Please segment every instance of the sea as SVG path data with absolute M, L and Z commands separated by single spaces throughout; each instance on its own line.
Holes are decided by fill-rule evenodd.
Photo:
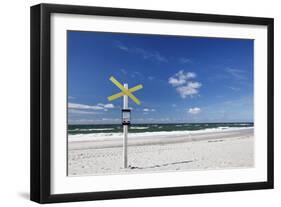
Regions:
M 253 127 L 255 123 L 249 122 L 242 122 L 244 123 L 238 122 L 240 123 L 183 123 L 161 124 L 133 124 L 129 126 L 129 133 L 144 133 L 165 132 L 173 132 L 188 131 L 192 132 L 199 131 L 197 132 L 204 131 L 219 131 L 234 128 L 232 129 L 238 128 Z M 102 135 L 112 135 L 122 133 L 123 129 L 122 125 L 118 124 L 94 125 L 68 125 L 68 135 L 87 135 L 92 134 L 104 136 Z

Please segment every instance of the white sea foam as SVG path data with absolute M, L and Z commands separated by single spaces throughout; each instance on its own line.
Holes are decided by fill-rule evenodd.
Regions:
M 73 131 L 71 132 L 75 131 L 79 131 L 83 132 L 88 131 L 107 131 L 114 130 L 114 128 L 96 128 L 92 129 L 94 128 L 86 129 L 76 129 L 78 128 L 71 130 L 67 130 L 69 131 Z
M 90 129 L 90 131 L 107 131 L 114 130 L 114 128 L 98 128 L 94 129 Z
M 211 133 L 216 132 L 231 131 L 247 129 L 251 129 L 254 127 L 219 127 L 215 128 L 211 128 L 199 130 L 191 131 L 186 131 L 188 130 L 182 131 L 165 131 L 151 132 L 133 133 L 129 133 L 130 138 L 146 138 L 153 137 L 167 137 L 171 136 L 172 137 L 185 135 L 189 135 L 202 133 Z M 82 141 L 107 141 L 124 138 L 123 137 L 123 133 L 121 132 L 117 132 L 119 133 L 96 133 L 82 134 L 68 135 L 68 140 L 69 142 Z
M 239 124 L 235 124 L 233 125 L 244 126 L 248 126 L 250 124 L 246 123 L 237 123 Z
M 130 127 L 130 129 L 148 129 L 150 127 Z

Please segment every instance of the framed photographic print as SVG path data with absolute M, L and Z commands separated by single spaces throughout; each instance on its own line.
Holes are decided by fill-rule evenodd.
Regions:
M 269 18 L 217 15 L 80 6 L 42 4 L 31 7 L 31 200 L 41 203 L 94 200 L 201 193 L 273 188 L 273 19 Z

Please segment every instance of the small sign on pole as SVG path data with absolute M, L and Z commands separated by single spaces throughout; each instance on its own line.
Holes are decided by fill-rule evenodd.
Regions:
M 122 115 L 123 135 L 124 135 L 123 142 L 123 167 L 126 168 L 127 168 L 127 147 L 128 131 L 128 127 L 130 124 L 130 120 L 131 114 L 130 116 L 131 111 L 128 106 L 128 97 L 130 97 L 136 104 L 140 105 L 141 103 L 138 98 L 135 97 L 132 93 L 143 88 L 144 87 L 140 84 L 129 89 L 128 84 L 122 84 L 116 80 L 112 75 L 110 78 L 110 81 L 114 83 L 114 84 L 122 91 L 118 93 L 108 97 L 108 100 L 111 101 L 115 100 L 123 96 L 123 104 Z

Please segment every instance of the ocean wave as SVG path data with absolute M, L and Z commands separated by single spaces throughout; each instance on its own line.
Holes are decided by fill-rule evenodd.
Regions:
M 150 127 L 130 127 L 130 129 L 148 129 Z
M 233 127 L 217 127 L 217 129 L 226 130 L 224 129 L 235 128 Z
M 72 132 L 78 132 L 76 131 L 80 132 L 79 131 L 83 132 L 88 131 L 107 131 L 114 130 L 114 128 L 91 128 L 89 129 L 74 129 L 70 130 L 70 129 L 67 131 Z
M 114 130 L 114 128 L 98 128 L 94 129 L 90 129 L 90 131 L 107 131 Z
M 250 126 L 252 124 L 244 123 L 238 123 L 233 125 L 240 126 Z
M 68 133 L 69 132 L 79 131 L 81 129 L 76 129 L 78 128 L 74 129 L 68 129 Z

